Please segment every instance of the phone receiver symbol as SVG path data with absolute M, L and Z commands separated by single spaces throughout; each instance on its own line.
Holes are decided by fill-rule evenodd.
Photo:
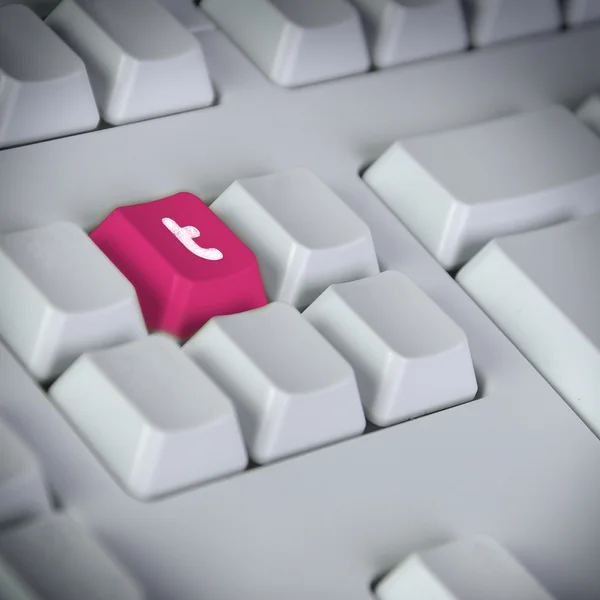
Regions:
M 221 260 L 223 256 L 222 252 L 216 248 L 204 248 L 195 243 L 194 238 L 200 237 L 200 232 L 196 227 L 190 226 L 181 227 L 172 219 L 163 217 L 162 222 L 175 236 L 184 246 L 187 249 L 195 255 L 201 258 L 212 261 Z

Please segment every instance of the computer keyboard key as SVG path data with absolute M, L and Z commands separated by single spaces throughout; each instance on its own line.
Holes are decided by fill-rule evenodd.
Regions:
M 241 314 L 214 318 L 184 345 L 183 350 L 221 386 L 235 403 L 250 456 L 255 462 L 262 464 L 309 450 L 359 434 L 364 430 L 365 422 L 353 369 L 322 336 L 290 305 L 276 302 L 259 309 Z
M 45 485 L 42 471 L 34 454 L 18 436 L 0 419 L 0 526 L 10 522 L 29 517 L 39 513 L 44 513 L 51 510 L 49 498 Z
M 430 0 L 426 2 L 420 2 L 401 0 L 352 0 L 362 14 L 363 20 L 373 62 L 376 67 L 384 68 L 399 64 L 464 50 L 469 46 L 469 34 L 460 0 Z
M 57 376 L 84 351 L 108 346 L 143 337 L 146 331 L 134 288 L 103 254 L 79 227 L 71 223 L 60 222 L 38 228 L 6 234 L 0 240 L 0 334 L 33 375 L 39 380 L 46 382 Z
M 463 264 L 493 238 L 536 228 L 600 211 L 600 139 L 571 112 L 560 106 L 551 106 L 457 129 L 407 138 L 392 145 L 363 175 L 364 180 L 446 269 L 453 269 Z
M 567 26 L 572 27 L 580 26 L 589 23 L 596 21 L 600 19 L 600 2 L 597 0 L 564 0 L 565 19 Z
M 466 0 L 466 10 L 469 17 L 471 38 L 472 44 L 477 47 L 482 47 L 501 42 L 509 41 L 526 36 L 559 30 L 562 24 L 562 17 L 559 0 Z
M 13 590 L 19 590 L 20 594 L 8 598 L 22 600 L 139 600 L 144 597 L 139 585 L 119 562 L 85 530 L 70 517 L 64 514 L 54 513 L 33 520 L 0 534 L 0 559 L 8 568 Z M 8 571 L 0 566 L 0 573 Z
M 62 0 L 59 6 L 47 17 L 46 22 L 81 56 L 87 67 L 95 97 L 103 119 L 111 124 L 116 125 L 208 106 L 213 103 L 214 93 L 199 42 L 172 14 L 155 0 Z
M 218 197 L 210 207 L 256 255 L 268 298 L 289 303 L 302 310 L 331 284 L 357 279 L 379 273 L 379 268 L 369 228 L 341 199 L 312 173 L 305 169 L 292 169 L 274 174 L 237 180 Z
M 0 0 L 0 8 L 5 6 L 18 4 L 26 7 L 32 10 L 38 16 L 43 19 L 59 4 L 60 0 Z
M 83 61 L 33 12 L 27 7 L 16 4 L 0 7 L 0 147 L 26 143 L 95 129 L 99 121 L 99 115 Z
M 442 600 L 506 600 L 510 599 L 533 600 L 553 600 L 553 598 L 517 559 L 503 546 L 495 540 L 487 536 L 477 536 L 448 543 L 411 554 L 393 570 L 376 586 L 375 595 L 378 600 L 407 600 L 411 599 Z
M 600 135 L 600 94 L 596 93 L 587 98 L 580 106 L 576 113 L 579 118 L 598 135 Z M 600 3 L 597 4 L 600 8 Z
M 184 192 L 158 200 L 116 208 L 89 236 L 132 283 L 136 289 L 146 324 L 150 330 L 162 330 L 182 339 L 188 338 L 213 316 L 240 312 L 262 306 L 267 302 L 258 264 L 254 255 L 197 196 Z
M 88 444 L 94 449 L 111 471 L 129 492 L 140 499 L 150 499 L 245 469 L 247 457 L 234 407 L 226 395 L 181 350 L 176 342 L 161 334 L 154 334 L 142 340 L 83 355 L 49 388 L 49 395 Z
M 569 404 L 595 434 L 600 437 L 600 320 L 597 315 L 600 302 L 600 214 L 583 219 L 492 241 L 458 272 L 457 281 Z
M 370 65 L 369 55 L 358 12 L 345 0 L 220 0 L 203 0 L 202 7 L 216 23 L 272 81 L 281 86 L 293 87 L 341 77 L 366 71 Z
M 379 275 L 348 283 L 332 285 L 304 311 L 303 315 L 348 361 L 354 369 L 365 413 L 370 422 L 380 426 L 385 426 L 472 400 L 477 392 L 477 384 L 466 335 L 439 306 L 405 275 L 397 271 L 385 271 Z
M 160 3 L 183 25 L 192 33 L 194 34 L 215 29 L 214 23 L 208 19 L 204 12 L 199 8 L 194 0 L 159 0 Z

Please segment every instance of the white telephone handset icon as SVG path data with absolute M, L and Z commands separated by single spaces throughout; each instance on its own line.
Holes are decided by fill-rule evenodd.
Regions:
M 199 237 L 200 233 L 198 229 L 192 226 L 181 227 L 172 219 L 163 217 L 162 222 L 188 250 L 198 257 L 208 260 L 215 261 L 223 258 L 222 252 L 216 248 L 204 248 L 198 245 L 193 239 Z

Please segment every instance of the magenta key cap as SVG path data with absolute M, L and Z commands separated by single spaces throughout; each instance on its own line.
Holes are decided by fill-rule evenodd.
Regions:
M 91 238 L 135 287 L 148 329 L 165 331 L 181 339 L 188 338 L 213 316 L 231 314 L 264 306 L 267 302 L 256 257 L 199 198 L 189 193 L 179 193 L 166 198 L 146 203 L 117 208 L 90 234 Z

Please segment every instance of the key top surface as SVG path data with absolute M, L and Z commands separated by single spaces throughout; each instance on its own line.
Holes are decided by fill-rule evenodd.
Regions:
M 93 0 L 64 0 L 45 20 L 82 58 L 86 65 L 99 109 L 104 120 L 114 125 L 122 124 L 208 106 L 213 102 L 214 93 L 199 42 L 172 14 L 155 0 L 105 0 L 101 2 Z
M 358 12 L 344 0 L 305 0 L 301 2 L 294 0 L 204 0 L 202 7 L 208 14 L 265 73 L 272 81 L 282 86 L 291 87 L 308 84 L 366 71 L 369 66 L 369 56 Z
M 352 368 L 322 336 L 292 306 L 277 302 L 262 308 L 241 314 L 215 318 L 186 343 L 183 349 L 194 361 L 207 371 L 235 402 L 251 458 L 261 464 L 360 434 L 366 425 Z
M 466 49 L 469 43 L 469 38 L 462 7 L 459 0 L 427 0 L 423 2 L 411 0 L 352 0 L 362 14 L 374 66 L 382 68 Z
M 36 15 L 27 7 L 18 5 L 0 6 L 0 147 L 36 141 L 91 130 L 98 124 L 99 116 L 83 61 Z
M 354 367 L 367 419 L 380 426 L 385 426 L 474 399 L 477 386 L 466 335 L 437 305 L 406 276 L 396 271 L 387 271 L 371 278 L 331 286 L 304 311 L 303 316 L 311 322 Z
M 196 367 L 173 341 L 162 336 L 151 336 L 142 341 L 118 346 L 106 351 L 84 355 L 51 386 L 49 395 L 129 492 L 141 499 L 151 499 L 208 480 L 242 470 L 246 465 L 247 459 L 236 415 L 231 402 L 203 371 Z
M 0 238 L 0 280 L 4 281 L 0 289 L 0 333 L 35 377 L 45 382 L 56 376 L 83 352 L 88 349 L 104 347 L 142 337 L 146 332 L 134 288 L 79 227 L 71 223 L 61 222 L 35 229 L 5 235 Z
M 565 18 L 567 25 L 571 27 L 583 25 L 600 19 L 600 3 L 595 0 L 564 0 L 563 5 L 564 3 Z
M 531 229 L 600 211 L 600 195 L 597 190 L 600 179 L 600 140 L 575 116 L 564 107 L 553 106 L 449 131 L 410 138 L 395 143 L 362 175 L 365 181 L 447 270 L 456 268 L 470 258 L 492 238 Z
M 200 199 L 190 193 L 180 193 L 169 197 L 137 205 L 121 207 L 114 210 L 89 236 L 131 282 L 135 287 L 148 329 L 165 331 L 179 338 L 188 338 L 213 316 L 239 312 L 262 306 L 267 302 L 257 262 L 254 255 Z
M 304 308 L 332 283 L 351 280 L 377 273 L 379 269 L 370 231 L 364 222 L 332 191 L 312 173 L 304 169 L 292 169 L 284 172 L 238 180 L 225 190 L 210 208 L 251 248 L 257 257 L 268 298 L 289 303 L 299 308 Z

